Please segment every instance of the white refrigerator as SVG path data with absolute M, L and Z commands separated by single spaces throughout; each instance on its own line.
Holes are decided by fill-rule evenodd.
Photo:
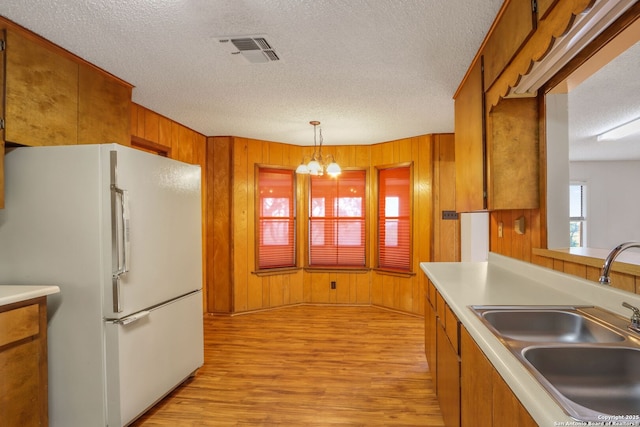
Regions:
M 5 209 L 0 211 L 0 284 L 57 284 L 62 292 L 48 299 L 49 420 L 52 427 L 123 426 L 129 424 L 203 365 L 201 168 L 115 144 L 49 147 L 24 147 L 7 150 L 5 161 Z

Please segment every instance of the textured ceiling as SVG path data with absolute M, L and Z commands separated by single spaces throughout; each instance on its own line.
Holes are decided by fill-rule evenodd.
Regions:
M 453 131 L 453 95 L 500 7 L 502 0 L 80 0 L 3 0 L 0 4 L 0 14 L 46 38 L 134 85 L 133 101 L 173 119 L 205 135 L 231 135 L 303 145 L 312 144 L 313 132 L 309 120 L 321 120 L 326 144 L 369 144 L 429 133 Z M 282 60 L 263 64 L 252 64 L 222 48 L 217 37 L 264 34 Z
M 640 80 L 638 76 L 640 68 L 640 41 L 585 81 L 569 93 L 569 125 L 570 159 L 576 161 L 621 160 L 640 160 L 640 133 L 615 141 L 597 141 L 596 137 L 603 132 L 640 117 Z

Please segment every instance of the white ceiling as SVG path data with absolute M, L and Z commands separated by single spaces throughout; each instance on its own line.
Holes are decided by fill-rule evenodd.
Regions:
M 313 144 L 313 130 L 309 120 L 321 120 L 325 144 L 370 144 L 423 134 L 453 131 L 453 95 L 500 7 L 503 0 L 102 0 L 2 0 L 0 4 L 0 14 L 48 39 L 135 86 L 133 101 L 173 119 L 205 135 L 231 135 L 303 145 Z M 280 57 L 280 61 L 263 64 L 251 64 L 231 54 L 215 40 L 222 36 L 239 36 L 263 33 Z
M 640 68 L 640 41 L 586 80 L 569 93 L 569 121 L 570 161 L 640 160 L 640 133 L 615 141 L 596 141 L 597 135 L 640 117 L 640 79 L 638 75 Z

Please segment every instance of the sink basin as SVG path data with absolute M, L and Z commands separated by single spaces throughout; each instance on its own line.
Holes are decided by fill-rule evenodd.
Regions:
M 569 414 L 579 419 L 604 420 L 601 416 L 585 414 L 584 408 L 601 413 L 612 415 L 638 416 L 640 412 L 640 349 L 627 347 L 585 346 L 559 346 L 557 347 L 529 347 L 522 351 L 523 358 L 554 388 L 549 391 L 561 399 L 575 413 Z M 622 421 L 632 421 L 637 423 L 640 419 L 633 418 Z
M 624 337 L 603 325 L 569 309 L 501 309 L 497 310 L 490 310 L 482 312 L 481 317 L 488 323 L 503 337 L 514 340 L 534 342 L 591 343 L 616 342 L 623 341 Z
M 470 306 L 471 309 L 511 352 L 570 416 L 580 421 L 593 421 L 595 425 L 604 421 L 624 422 L 628 425 L 640 425 L 640 341 L 626 329 L 630 320 L 596 306 L 515 306 Z

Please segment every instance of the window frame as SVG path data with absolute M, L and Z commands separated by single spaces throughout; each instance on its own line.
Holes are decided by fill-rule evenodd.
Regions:
M 342 174 L 334 178 L 327 176 L 307 176 L 307 212 L 305 216 L 306 231 L 305 270 L 318 272 L 325 271 L 335 272 L 336 271 L 346 271 L 353 272 L 369 270 L 369 172 L 367 168 L 343 168 Z M 312 181 L 315 179 L 339 180 L 351 172 L 361 172 L 363 175 L 363 188 L 364 188 L 362 205 L 363 209 L 362 216 L 363 236 L 364 264 L 360 266 L 352 265 L 334 265 L 312 264 L 312 221 L 313 190 Z M 341 217 L 344 218 L 355 218 L 353 217 Z
M 298 213 L 297 180 L 294 168 L 281 166 L 259 164 L 255 164 L 255 177 L 255 204 L 254 208 L 255 226 L 255 256 L 254 254 L 255 269 L 254 274 L 275 274 L 299 269 L 298 256 Z M 262 200 L 260 180 L 262 171 L 270 171 L 285 172 L 291 176 L 290 207 L 290 216 L 281 218 L 288 218 L 294 222 L 289 228 L 293 233 L 292 240 L 292 263 L 288 265 L 269 267 L 260 267 L 260 250 L 263 246 L 261 241 L 262 231 L 261 223 L 264 218 L 261 215 Z
M 569 215 L 570 213 L 569 222 L 569 247 L 586 247 L 587 245 L 587 191 L 588 187 L 586 182 L 574 181 L 570 182 Z M 581 187 L 581 216 L 571 216 L 571 187 Z M 579 232 L 580 246 L 574 246 L 573 243 L 571 227 L 573 223 L 579 223 Z
M 414 213 L 414 163 L 412 162 L 406 162 L 376 166 L 376 177 L 375 208 L 376 212 L 375 221 L 376 225 L 375 230 L 376 235 L 375 240 L 375 270 L 381 273 L 385 273 L 403 276 L 411 276 L 415 275 L 415 265 L 413 257 L 414 249 L 414 241 L 413 236 L 415 216 Z M 381 171 L 400 168 L 409 168 L 409 203 L 408 212 L 409 216 L 408 220 L 409 226 L 408 232 L 409 244 L 409 256 L 408 254 L 409 264 L 408 269 L 395 268 L 391 266 L 381 265 L 381 250 L 382 246 L 380 241 L 381 237 L 381 218 L 386 218 L 381 211 L 381 187 L 380 175 Z

